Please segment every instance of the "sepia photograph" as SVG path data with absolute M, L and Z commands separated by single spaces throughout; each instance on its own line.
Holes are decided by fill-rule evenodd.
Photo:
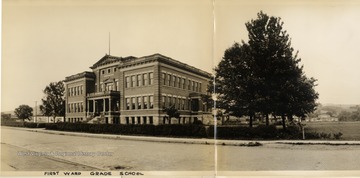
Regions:
M 1 69 L 1 155 L 0 172 L 2 176 L 134 176 L 233 177 L 271 177 L 284 176 L 315 177 L 360 177 L 360 62 L 359 58 L 360 24 L 360 0 L 321 0 L 317 1 L 303 0 L 257 0 L 253 1 L 243 0 L 76 0 L 2 0 Z

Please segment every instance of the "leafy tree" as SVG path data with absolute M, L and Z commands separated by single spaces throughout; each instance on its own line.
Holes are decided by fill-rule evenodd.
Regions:
M 257 112 L 265 116 L 267 126 L 269 123 L 269 114 L 282 116 L 284 130 L 285 128 L 285 118 L 292 119 L 294 115 L 301 117 L 315 110 L 316 106 L 315 100 L 319 97 L 314 89 L 316 80 L 312 78 L 307 78 L 303 71 L 303 67 L 299 65 L 300 59 L 291 46 L 291 41 L 286 31 L 282 29 L 283 23 L 279 17 L 270 17 L 262 12 L 260 12 L 257 19 L 249 21 L 245 24 L 249 33 L 248 35 L 249 39 L 248 43 L 242 42 L 241 44 L 237 43 L 225 51 L 223 59 L 215 69 L 216 74 L 215 79 L 215 86 L 213 92 L 218 93 L 217 105 L 226 110 L 230 115 L 241 116 L 246 115 L 250 117 L 249 127 L 252 127 L 252 120 Z
M 17 108 L 16 108 L 14 112 L 15 114 L 18 118 L 23 120 L 24 123 L 25 119 L 30 120 L 30 119 L 33 115 L 33 110 L 30 106 L 26 105 L 21 105 Z
M 339 115 L 339 120 L 342 121 L 360 121 L 360 108 L 357 108 L 357 110 L 351 112 L 347 111 L 342 111 Z
M 255 114 L 256 110 L 256 105 L 257 101 L 255 97 L 257 92 L 255 88 L 254 88 L 259 81 L 254 77 L 252 67 L 253 63 L 252 59 L 249 55 L 250 50 L 248 45 L 243 42 L 240 44 L 236 43 L 231 47 L 225 51 L 223 59 L 215 69 L 215 78 L 211 81 L 209 86 L 208 91 L 216 93 L 217 97 L 216 103 L 216 107 L 226 110 L 224 114 L 227 114 L 239 117 L 246 115 L 250 116 L 250 121 L 249 126 L 252 127 L 252 120 Z
M 163 112 L 164 112 L 168 115 L 169 123 L 170 125 L 171 123 L 171 118 L 175 118 L 180 119 L 180 114 L 176 108 L 175 109 L 175 105 L 170 105 L 172 106 L 163 108 Z
M 42 105 L 40 105 L 40 109 L 42 113 L 46 116 L 53 117 L 54 123 L 55 121 L 55 117 L 58 116 L 65 116 L 65 105 L 64 94 L 65 92 L 64 83 L 61 81 L 57 82 L 52 82 L 47 86 L 45 88 L 43 92 L 44 92 L 45 96 L 42 100 Z

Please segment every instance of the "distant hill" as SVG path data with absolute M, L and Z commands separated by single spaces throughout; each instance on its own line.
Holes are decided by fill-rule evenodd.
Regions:
M 318 117 L 322 115 L 327 115 L 331 117 L 335 117 L 339 119 L 339 121 L 360 121 L 360 105 L 356 105 L 332 104 L 325 104 L 323 105 L 319 105 L 318 108 L 310 117 L 315 118 L 313 117 Z

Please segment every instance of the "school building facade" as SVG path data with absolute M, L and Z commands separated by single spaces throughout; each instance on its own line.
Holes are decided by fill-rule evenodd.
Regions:
M 66 113 L 65 122 L 80 122 L 97 123 L 120 124 L 158 124 L 191 123 L 199 119 L 204 122 L 212 119 L 211 108 L 207 108 L 206 104 L 202 99 L 202 95 L 206 95 L 207 86 L 211 76 L 211 74 L 160 54 L 154 54 L 149 56 L 139 57 L 119 57 L 108 55 L 103 57 L 91 67 L 92 72 L 84 72 L 69 76 L 65 78 L 66 100 Z M 163 112 L 163 108 L 173 106 L 180 112 L 180 119 L 173 118 L 169 120 L 168 116 Z

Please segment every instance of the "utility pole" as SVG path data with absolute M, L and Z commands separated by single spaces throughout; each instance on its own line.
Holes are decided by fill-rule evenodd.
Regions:
M 109 33 L 109 56 L 110 54 L 110 31 Z

